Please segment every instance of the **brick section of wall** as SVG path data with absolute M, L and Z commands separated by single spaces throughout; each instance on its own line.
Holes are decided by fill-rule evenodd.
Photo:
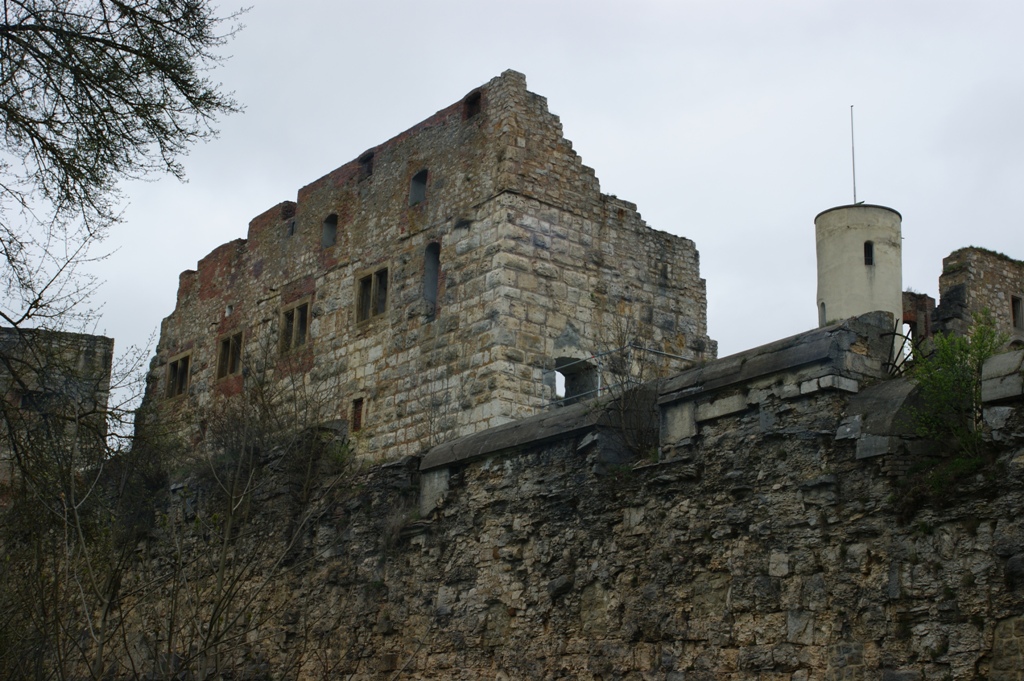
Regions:
M 155 418 L 193 426 L 190 437 L 198 437 L 203 413 L 218 395 L 234 394 L 255 380 L 285 389 L 294 384 L 313 391 L 329 406 L 325 417 L 348 420 L 353 399 L 363 399 L 364 416 L 358 444 L 360 451 L 388 458 L 418 452 L 438 442 L 535 413 L 550 404 L 555 392 L 554 370 L 557 357 L 580 359 L 615 346 L 617 329 L 644 327 L 656 349 L 678 356 L 668 363 L 673 370 L 716 355 L 716 344 L 707 337 L 705 287 L 694 242 L 648 228 L 632 204 L 600 193 L 598 180 L 563 137 L 559 119 L 548 112 L 545 99 L 526 90 L 525 77 L 510 70 L 478 89 L 482 111 L 471 116 L 461 100 L 372 150 L 372 174 L 358 158 L 299 190 L 297 201 L 281 203 L 251 221 L 247 238 L 220 246 L 181 276 L 176 310 L 163 322 L 147 400 L 157 406 Z M 217 379 L 218 346 L 224 335 L 244 334 L 244 376 Z M 191 351 L 190 384 L 186 399 L 162 399 L 169 360 Z M 308 302 L 309 327 L 305 342 L 284 352 L 282 311 Z M 387 282 L 387 305 L 381 314 L 358 315 L 360 280 L 371 277 L 374 293 Z M 425 299 L 426 251 L 432 244 L 440 250 L 436 303 Z M 426 169 L 425 199 L 410 206 L 410 184 Z M 324 221 L 337 225 L 334 245 L 321 244 Z

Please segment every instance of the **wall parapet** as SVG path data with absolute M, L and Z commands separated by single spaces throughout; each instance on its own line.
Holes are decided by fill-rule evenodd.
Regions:
M 708 363 L 680 374 L 664 383 L 660 391 L 662 457 L 672 458 L 677 447 L 687 445 L 698 433 L 700 423 L 741 412 L 772 399 L 786 400 L 807 396 L 822 390 L 837 390 L 856 394 L 864 383 L 886 378 L 892 345 L 893 316 L 884 312 L 873 312 L 829 326 L 813 330 Z

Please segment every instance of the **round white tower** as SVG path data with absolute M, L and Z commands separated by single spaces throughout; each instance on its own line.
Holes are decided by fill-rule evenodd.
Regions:
M 892 313 L 895 321 L 902 321 L 901 214 L 894 210 L 883 206 L 858 204 L 835 207 L 818 214 L 815 219 L 817 264 L 817 298 L 819 326 L 880 309 Z

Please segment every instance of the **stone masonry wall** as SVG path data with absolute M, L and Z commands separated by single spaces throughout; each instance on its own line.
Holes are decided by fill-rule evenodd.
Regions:
M 601 194 L 598 181 L 563 137 L 559 119 L 548 112 L 545 99 L 527 91 L 523 75 L 509 71 L 423 122 L 298 191 L 297 202 L 284 202 L 251 221 L 247 237 L 220 246 L 181 276 L 176 309 L 163 323 L 146 402 L 156 408 L 153 423 L 180 424 L 186 439 L 200 438 L 206 413 L 222 399 L 259 385 L 278 391 L 304 390 L 322 421 L 353 421 L 357 403 L 361 408 L 361 429 L 355 440 L 360 452 L 388 459 L 420 451 L 432 444 L 532 414 L 552 404 L 557 362 L 584 359 L 622 343 L 613 329 L 642 330 L 654 349 L 674 355 L 666 368 L 678 370 L 717 351 L 707 334 L 705 287 L 694 242 L 648 228 L 632 204 Z M 360 318 L 358 300 L 364 278 L 387 291 L 382 311 Z M 218 369 L 223 346 L 240 332 L 242 352 L 236 372 Z M 285 314 L 291 309 L 308 310 L 308 330 L 294 343 L 295 322 Z M 437 253 L 436 301 L 428 294 L 429 248 Z M 414 177 L 426 172 L 425 199 L 410 206 Z M 168 389 L 172 372 L 184 366 L 187 359 L 187 388 Z M 336 242 L 324 244 L 324 223 L 336 223 Z
M 71 450 L 75 447 L 90 451 L 102 446 L 107 433 L 106 411 L 110 388 L 114 340 L 104 336 L 34 329 L 0 328 L 0 411 L 3 415 L 0 430 L 0 502 L 4 493 L 3 486 L 15 479 L 21 466 L 29 466 L 27 462 L 15 463 L 20 447 L 32 446 L 42 452 L 61 444 L 63 449 Z
M 951 331 L 955 333 L 964 333 L 972 323 L 974 315 L 986 309 L 991 313 L 999 331 L 1008 335 L 1013 343 L 1024 344 L 1024 277 L 1024 263 L 1001 254 L 975 247 L 956 250 L 943 260 L 943 271 L 939 281 L 940 301 L 935 311 L 936 329 L 940 331 Z M 1013 302 L 1015 298 L 1018 306 L 1017 326 L 1014 323 Z
M 792 400 L 767 399 L 756 406 L 701 423 L 701 436 L 673 460 L 600 468 L 583 434 L 478 459 L 454 470 L 443 503 L 427 518 L 414 516 L 416 459 L 366 471 L 318 501 L 323 515 L 301 551 L 282 568 L 269 559 L 244 586 L 253 630 L 230 653 L 257 678 L 438 679 L 660 679 L 676 681 L 790 681 L 967 679 L 1020 681 L 1024 601 L 1024 419 L 1016 407 L 1000 423 L 1002 475 L 966 481 L 944 507 L 922 509 L 908 522 L 897 521 L 893 505 L 895 488 L 880 458 L 858 459 L 853 441 L 836 437 L 849 400 L 842 390 L 820 390 Z M 290 503 L 287 488 L 270 486 L 262 499 L 259 525 L 240 531 L 264 548 L 285 542 L 273 514 Z M 139 666 L 149 645 L 159 647 L 159 614 L 138 608 Z M 147 564 L 157 568 L 170 560 L 170 545 L 159 532 L 140 549 Z
M 287 480 L 288 456 L 265 451 L 262 469 L 274 473 L 253 487 L 252 510 L 221 554 L 209 534 L 201 476 L 177 484 L 164 517 L 138 548 L 138 567 L 125 577 L 124 593 L 151 595 L 121 604 L 130 621 L 124 640 L 136 669 L 154 668 L 202 649 L 208 598 L 182 601 L 181 584 L 198 594 L 210 593 L 217 563 L 228 565 L 234 595 L 219 614 L 234 626 L 223 654 L 242 678 L 455 679 L 656 679 L 670 681 L 921 681 L 928 679 L 1023 681 L 1024 584 L 1024 413 L 1019 376 L 1022 350 L 996 359 L 986 371 L 985 433 L 994 459 L 982 472 L 951 482 L 942 497 L 909 510 L 901 501 L 909 451 L 929 452 L 900 418 L 912 402 L 913 382 L 885 377 L 891 316 L 875 312 L 691 369 L 660 384 L 662 451 L 628 451 L 614 435 L 616 402 L 580 403 L 437 446 L 425 455 L 321 478 L 316 495 Z

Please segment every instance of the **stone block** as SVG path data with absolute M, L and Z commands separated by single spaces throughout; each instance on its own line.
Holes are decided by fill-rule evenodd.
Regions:
M 882 670 L 881 681 L 921 681 L 922 677 L 922 673 L 920 671 L 910 670 L 899 670 L 885 669 L 887 670 Z
M 787 633 L 786 638 L 787 642 L 805 645 L 811 645 L 814 641 L 814 614 L 808 611 L 792 610 L 787 613 Z
M 1016 350 L 1010 352 L 1002 353 L 991 357 L 985 361 L 982 371 L 982 380 L 1008 376 L 1015 374 L 1019 375 L 1024 367 L 1024 350 Z
M 831 388 L 853 393 L 859 392 L 859 382 L 853 379 L 835 375 L 829 375 L 819 378 L 819 386 L 824 389 Z
M 709 420 L 746 410 L 748 407 L 745 395 L 741 394 L 718 399 L 714 401 L 698 405 L 695 411 L 695 420 L 698 422 Z
M 986 424 L 995 431 L 1004 427 L 1015 410 L 1013 407 L 988 407 L 983 410 L 983 417 Z
M 449 489 L 449 481 L 451 474 L 448 468 L 435 468 L 428 471 L 424 471 L 420 477 L 420 517 L 427 518 L 442 502 Z
M 862 459 L 871 458 L 891 453 L 894 451 L 892 438 L 886 436 L 870 435 L 863 435 L 857 440 L 856 453 L 856 459 Z
M 818 379 L 813 379 L 800 383 L 799 390 L 801 395 L 807 395 L 818 391 L 821 387 Z
M 661 410 L 661 444 L 666 445 L 672 445 L 695 436 L 697 432 L 693 402 L 683 402 L 667 405 Z
M 1017 398 L 1024 394 L 1024 375 L 1018 373 L 1010 375 L 996 376 L 988 378 L 982 380 L 982 401 L 986 403 L 994 402 L 1007 399 Z
M 769 557 L 768 574 L 773 577 L 784 577 L 789 574 L 789 558 L 787 553 L 776 551 L 772 551 Z
M 838 440 L 849 439 L 856 439 L 860 436 L 863 418 L 859 413 L 854 415 L 844 418 L 837 429 L 835 438 Z

